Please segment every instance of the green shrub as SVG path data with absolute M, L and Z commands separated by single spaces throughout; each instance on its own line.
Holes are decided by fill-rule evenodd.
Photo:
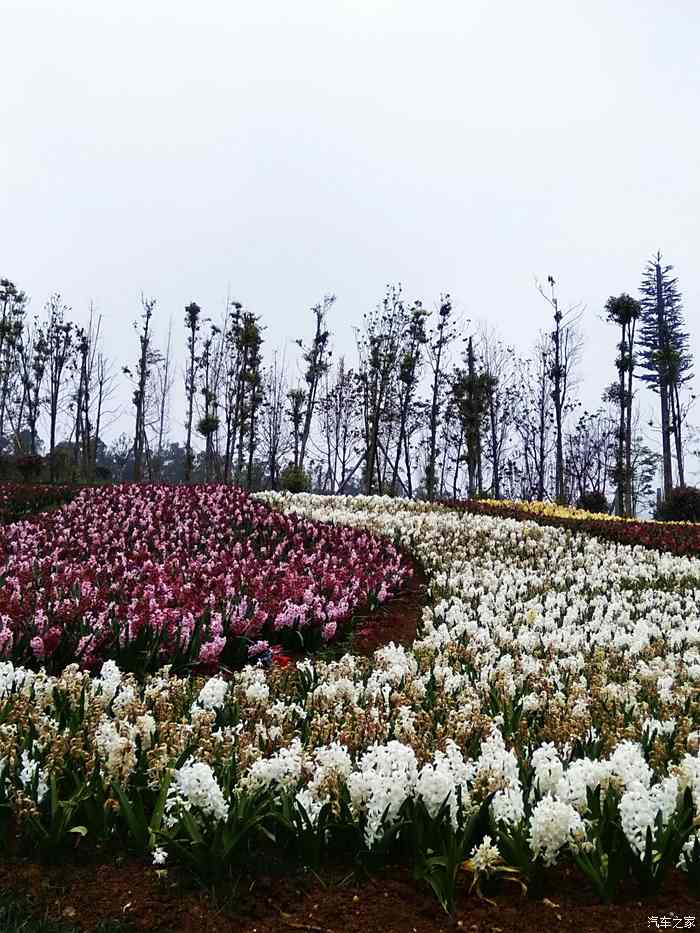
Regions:
M 43 462 L 43 458 L 37 455 L 25 454 L 15 458 L 15 466 L 22 479 L 23 482 L 29 482 L 36 481 L 42 472 Z
M 600 492 L 595 492 L 591 491 L 583 494 L 577 502 L 577 507 L 583 510 L 593 513 L 608 513 L 609 509 L 609 504 L 604 494 Z
M 280 478 L 280 483 L 282 490 L 294 493 L 305 492 L 309 492 L 311 488 L 311 480 L 308 474 L 301 468 L 290 464 L 281 471 Z
M 661 521 L 675 521 L 700 522 L 700 488 L 689 486 L 673 488 L 669 495 L 660 503 L 655 512 L 654 517 Z

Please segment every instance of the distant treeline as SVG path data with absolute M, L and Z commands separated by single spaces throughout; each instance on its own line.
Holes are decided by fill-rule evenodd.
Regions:
M 265 358 L 265 328 L 261 317 L 232 300 L 219 321 L 211 320 L 194 301 L 185 307 L 186 358 L 177 365 L 172 353 L 172 327 L 163 347 L 155 341 L 156 299 L 142 299 L 142 313 L 134 325 L 139 344 L 134 362 L 109 360 L 102 344 L 100 317 L 91 309 L 87 325 L 75 324 L 59 293 L 51 296 L 39 317 L 30 317 L 26 294 L 7 279 L 0 280 L 0 465 L 3 477 L 55 482 L 131 481 L 218 481 L 247 487 L 436 498 L 480 497 L 554 500 L 633 516 L 649 504 L 660 467 L 663 497 L 686 485 L 685 466 L 692 437 L 687 418 L 694 398 L 690 389 L 693 366 L 677 281 L 659 253 L 645 265 L 638 300 L 625 293 L 609 298 L 602 308 L 612 328 L 609 351 L 611 380 L 596 411 L 583 411 L 577 397 L 583 308 L 561 303 L 553 277 L 538 289 L 549 306 L 550 329 L 538 333 L 525 354 L 506 344 L 486 325 L 475 328 L 457 318 L 450 295 L 441 295 L 432 308 L 405 298 L 400 287 L 388 287 L 383 299 L 359 321 L 354 359 L 333 358 L 331 326 L 334 295 L 312 307 L 308 337 L 298 340 L 302 376 L 292 381 L 285 360 L 276 352 Z M 121 379 L 130 384 L 134 429 L 107 445 L 101 439 L 114 417 L 114 400 Z M 639 419 L 639 396 L 645 386 L 657 395 L 659 443 L 650 445 Z M 184 370 L 185 406 L 179 417 L 185 435 L 174 441 L 170 431 L 173 385 Z

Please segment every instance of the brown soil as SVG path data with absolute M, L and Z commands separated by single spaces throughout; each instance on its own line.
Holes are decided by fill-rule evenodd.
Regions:
M 119 921 L 127 929 L 160 933 L 274 933 L 297 930 L 312 933 L 450 933 L 456 929 L 476 933 L 543 933 L 550 930 L 577 933 L 628 933 L 649 928 L 649 917 L 693 917 L 700 927 L 700 898 L 691 896 L 686 879 L 679 872 L 670 879 L 662 895 L 641 900 L 635 891 L 619 904 L 600 906 L 579 876 L 564 869 L 551 873 L 547 896 L 540 900 L 525 899 L 513 889 L 493 892 L 495 906 L 468 894 L 466 876 L 455 919 L 451 921 L 426 889 L 417 884 L 406 870 L 397 868 L 359 882 L 348 868 L 322 880 L 314 876 L 250 877 L 213 893 L 195 889 L 186 878 L 172 871 L 159 875 L 150 865 L 136 859 L 118 864 L 62 865 L 49 867 L 18 861 L 0 863 L 0 889 L 28 899 L 36 915 L 69 922 L 87 933 L 104 921 Z
M 349 649 L 352 653 L 369 656 L 378 648 L 391 642 L 409 647 L 415 639 L 417 629 L 426 597 L 426 587 L 427 579 L 423 569 L 413 558 L 407 557 L 414 572 L 406 588 L 399 594 L 374 610 L 357 615 Z

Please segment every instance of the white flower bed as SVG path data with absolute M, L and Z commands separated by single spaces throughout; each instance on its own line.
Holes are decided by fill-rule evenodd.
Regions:
M 516 824 L 523 818 L 523 792 L 515 754 L 506 750 L 499 730 L 503 729 L 533 768 L 532 798 L 539 798 L 529 817 L 530 846 L 552 865 L 564 845 L 585 835 L 587 792 L 612 784 L 621 791 L 620 813 L 623 829 L 632 847 L 643 856 L 647 829 L 666 824 L 689 786 L 698 812 L 700 762 L 697 731 L 700 687 L 700 561 L 627 546 L 532 523 L 472 515 L 425 504 L 387 498 L 265 494 L 264 499 L 277 508 L 325 521 L 369 529 L 388 536 L 417 557 L 428 573 L 430 597 L 412 653 L 392 646 L 378 651 L 376 670 L 352 698 L 359 704 L 382 688 L 391 708 L 392 689 L 406 691 L 408 680 L 414 701 L 402 718 L 413 719 L 430 687 L 441 695 L 438 707 L 447 705 L 444 735 L 471 737 L 473 724 L 480 722 L 482 734 L 493 729 L 478 758 L 452 769 L 438 750 L 413 783 L 403 769 L 379 803 L 395 813 L 398 796 L 422 796 L 432 809 L 454 794 L 458 783 L 466 796 L 484 770 L 503 785 L 492 801 L 492 813 L 505 823 Z M 658 760 L 658 770 L 652 769 L 646 759 Z M 453 756 L 460 755 L 456 745 L 448 745 Z M 332 676 L 323 689 L 331 692 Z M 366 771 L 365 758 L 357 766 Z

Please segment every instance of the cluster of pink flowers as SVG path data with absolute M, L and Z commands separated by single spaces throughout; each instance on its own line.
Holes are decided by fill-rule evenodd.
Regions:
M 72 503 L 29 522 L 19 522 L 0 531 L 0 656 L 56 670 L 74 661 L 89 669 L 112 657 L 124 668 L 145 670 L 170 661 L 176 665 L 235 666 L 243 661 L 273 658 L 269 643 L 309 648 L 334 638 L 337 626 L 351 618 L 355 610 L 373 600 L 381 603 L 399 590 L 412 571 L 390 541 L 361 530 L 321 523 L 274 511 L 237 488 L 222 486 L 119 486 L 84 489 Z

